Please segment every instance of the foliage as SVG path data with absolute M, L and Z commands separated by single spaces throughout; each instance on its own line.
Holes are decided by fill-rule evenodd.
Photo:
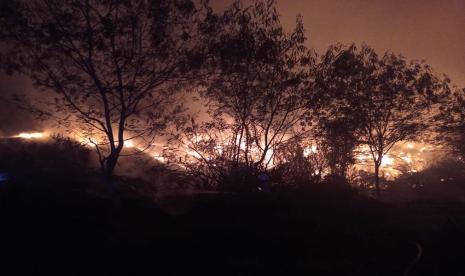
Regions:
M 110 180 L 125 141 L 136 138 L 145 138 L 149 147 L 155 137 L 175 116 L 181 109 L 172 96 L 181 83 L 194 79 L 194 69 L 200 68 L 202 47 L 198 47 L 200 38 L 196 34 L 201 12 L 191 1 L 141 1 L 69 0 L 64 1 L 50 0 L 39 0 L 27 1 L 19 0 L 6 2 L 0 21 L 0 36 L 7 46 L 2 58 L 7 70 L 21 73 L 31 78 L 38 87 L 56 92 L 55 100 L 42 107 L 34 103 L 28 107 L 39 115 L 56 120 L 63 126 L 79 130 L 88 142 L 94 144 L 99 155 L 102 169 Z
M 322 148 L 310 143 L 305 143 L 302 141 L 294 141 L 283 145 L 276 150 L 275 166 L 270 171 L 273 181 L 287 186 L 294 187 L 309 185 L 322 182 L 324 173 L 328 170 L 328 161 L 326 157 L 326 153 Z
M 464 183 L 465 175 L 465 167 L 463 162 L 452 158 L 445 158 L 440 160 L 421 171 L 412 173 L 404 174 L 389 185 L 386 191 L 393 200 L 426 200 L 431 202 L 452 201 L 463 201 L 465 198 L 465 187 Z
M 306 133 L 300 125 L 305 123 L 309 116 L 308 107 L 309 101 L 305 93 L 310 81 L 310 72 L 313 65 L 313 54 L 304 46 L 305 40 L 303 25 L 299 17 L 295 29 L 290 33 L 285 32 L 279 20 L 274 1 L 257 1 L 245 8 L 237 1 L 221 15 L 212 20 L 210 28 L 222 30 L 210 44 L 213 61 L 213 73 L 201 92 L 202 98 L 206 100 L 210 122 L 198 123 L 194 120 L 185 128 L 181 142 L 192 154 L 194 160 L 204 164 L 199 166 L 213 172 L 220 168 L 228 171 L 227 166 L 246 166 L 255 171 L 266 169 L 272 164 L 275 150 L 281 145 Z
M 319 108 L 315 109 L 317 121 L 314 134 L 316 140 L 320 141 L 320 148 L 325 151 L 328 161 L 330 170 L 330 174 L 346 177 L 349 168 L 354 162 L 354 151 L 360 143 L 357 131 L 360 124 L 361 115 L 353 110 L 354 102 L 352 95 L 357 79 L 352 76 L 355 72 L 346 67 L 349 65 L 343 63 L 345 56 L 344 51 L 350 51 L 351 49 L 338 44 L 329 47 L 327 51 L 321 56 L 315 74 L 315 84 L 313 87 L 317 92 L 318 97 L 316 100 Z
M 457 89 L 452 93 L 444 94 L 443 100 L 439 108 L 439 112 L 435 117 L 435 125 L 437 133 L 441 133 L 439 137 L 434 137 L 438 142 L 443 143 L 451 149 L 453 153 L 457 154 L 462 161 L 465 160 L 465 89 Z
M 60 136 L 55 136 L 49 141 L 38 142 L 28 141 L 24 141 L 17 139 L 4 140 L 0 142 L 0 155 L 3 157 L 0 161 L 0 170 L 8 173 L 12 179 L 25 179 L 28 181 L 37 181 L 43 178 L 51 178 L 70 179 L 83 177 L 92 171 L 90 150 L 74 140 Z
M 436 76 L 428 65 L 415 61 L 407 61 L 404 57 L 390 53 L 378 56 L 372 48 L 364 46 L 358 50 L 353 44 L 352 46 L 331 48 L 324 61 L 330 57 L 330 63 L 338 73 L 335 79 L 337 86 L 335 98 L 336 111 L 344 114 L 349 113 L 349 121 L 356 125 L 357 142 L 368 146 L 375 165 L 375 183 L 379 193 L 379 168 L 383 158 L 397 142 L 414 139 L 421 133 L 428 129 L 428 120 L 431 116 L 430 112 L 448 88 L 448 79 Z M 327 85 L 332 85 L 331 80 Z M 342 101 L 342 105 L 337 104 Z

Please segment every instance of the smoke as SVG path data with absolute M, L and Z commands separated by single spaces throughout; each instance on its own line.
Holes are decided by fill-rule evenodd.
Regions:
M 132 179 L 131 184 L 135 190 L 143 191 L 147 194 L 157 195 L 158 196 L 166 194 L 178 193 L 182 190 L 186 190 L 187 186 L 187 182 L 185 176 L 181 170 L 176 169 L 176 167 L 165 164 L 158 161 L 150 154 L 144 152 L 142 153 L 130 156 L 123 156 L 130 153 L 132 152 L 129 150 L 123 151 L 123 155 L 120 158 L 116 169 L 115 174 L 121 177 Z
M 8 136 L 15 135 L 21 132 L 41 132 L 45 126 L 44 122 L 35 119 L 32 114 L 22 109 L 12 100 L 14 95 L 16 95 L 21 98 L 29 98 L 35 92 L 33 87 L 31 81 L 24 77 L 18 76 L 9 76 L 4 74 L 0 74 L 0 136 Z

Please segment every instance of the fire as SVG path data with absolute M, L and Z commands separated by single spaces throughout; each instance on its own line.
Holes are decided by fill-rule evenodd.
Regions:
M 386 167 L 394 164 L 394 159 L 387 155 L 383 156 L 383 157 L 381 161 L 381 166 L 382 166 Z
M 402 156 L 401 159 L 402 159 L 409 164 L 412 163 L 412 158 L 408 155 L 406 156 Z
M 383 175 L 388 178 L 394 178 L 406 172 L 413 173 L 423 170 L 429 163 L 434 162 L 434 157 L 439 149 L 433 145 L 419 142 L 408 141 L 395 146 L 388 154 L 383 157 L 380 170 Z M 364 146 L 358 149 L 358 153 L 356 156 L 357 162 L 356 166 L 357 168 L 373 172 L 373 163 L 372 158 L 370 155 L 368 147 Z
M 32 133 L 26 132 L 24 132 L 17 135 L 11 137 L 14 138 L 31 139 L 41 139 L 46 137 L 47 135 L 45 133 L 37 132 L 30 132 Z
M 165 158 L 162 156 L 154 155 L 153 158 L 158 161 L 164 163 L 166 162 Z
M 404 172 L 416 172 L 422 170 L 427 162 L 431 157 L 436 148 L 432 145 L 409 141 L 392 148 L 394 149 L 382 158 L 381 167 L 381 172 L 386 176 L 392 178 L 397 176 Z M 125 148 L 143 152 L 145 152 L 151 156 L 156 160 L 163 163 L 167 162 L 166 158 L 163 156 L 162 151 L 153 147 L 154 145 L 148 149 L 138 144 L 136 140 L 129 139 L 124 141 Z M 355 157 L 357 161 L 356 166 L 359 169 L 373 171 L 372 157 L 367 146 L 363 146 L 358 149 L 358 153 Z M 101 142 L 101 138 L 93 137 L 79 133 L 75 133 L 73 139 L 80 142 L 84 145 L 90 147 L 100 146 L 105 147 L 105 143 Z M 10 137 L 30 140 L 35 139 L 45 139 L 50 136 L 49 132 L 23 132 Z M 303 153 L 305 157 L 318 153 L 319 150 L 315 144 L 311 144 L 303 149 Z M 187 147 L 182 149 L 186 155 L 196 159 L 201 159 L 202 157 L 199 153 Z M 264 162 L 270 167 L 274 167 L 273 152 L 271 149 L 266 154 Z M 223 152 L 223 147 L 229 143 L 225 142 L 224 145 L 215 146 L 215 152 L 221 155 Z M 260 153 L 255 148 L 251 149 L 252 154 L 259 155 Z M 245 144 L 242 140 L 241 149 L 245 149 Z M 203 137 L 197 137 L 198 141 Z M 207 159 L 211 158 L 209 155 Z
M 124 144 L 125 147 L 130 148 L 134 148 L 135 146 L 133 142 L 131 141 L 125 141 Z
M 305 148 L 304 147 L 304 151 L 303 153 L 304 157 L 308 157 L 310 155 L 318 152 L 317 146 L 313 144 L 314 145 L 309 146 Z

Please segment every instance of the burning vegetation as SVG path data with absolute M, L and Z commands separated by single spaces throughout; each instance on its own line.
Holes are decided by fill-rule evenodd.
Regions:
M 218 158 L 223 158 L 226 151 L 230 150 L 228 140 L 211 148 L 211 153 L 197 144 L 207 145 L 210 137 L 196 138 L 194 145 L 186 146 L 177 143 L 175 148 L 161 147 L 154 144 L 149 147 L 142 147 L 139 142 L 132 140 L 125 141 L 122 164 L 118 170 L 118 174 L 144 179 L 152 183 L 157 190 L 157 179 L 146 175 L 151 166 L 163 166 L 182 174 L 194 174 L 199 173 L 199 165 L 209 163 L 216 170 L 225 170 L 228 163 L 219 163 Z M 449 149 L 431 144 L 415 142 L 402 142 L 395 146 L 392 151 L 384 156 L 380 168 L 381 179 L 393 187 L 401 185 L 415 189 L 421 187 L 418 185 L 405 183 L 405 179 L 417 174 L 421 175 L 425 169 L 431 170 L 442 164 L 447 164 Z M 267 168 L 272 176 L 272 181 L 286 181 L 276 177 L 276 172 L 287 166 L 305 166 L 292 174 L 296 179 L 303 176 L 297 174 L 305 174 L 306 182 L 318 182 L 331 174 L 331 170 L 323 148 L 319 148 L 315 141 L 297 143 L 295 148 L 286 147 L 283 153 L 270 150 L 265 158 Z M 374 171 L 373 166 L 373 160 L 369 149 L 365 145 L 355 149 L 354 161 L 347 175 L 352 186 L 370 190 L 375 188 L 372 180 Z M 21 139 L 40 142 L 50 141 L 54 142 L 58 139 L 66 139 L 92 152 L 96 149 L 95 143 L 102 144 L 98 139 L 92 138 L 82 139 L 83 135 L 76 135 L 72 138 L 59 135 L 51 135 L 47 132 L 25 132 L 9 137 L 13 139 Z M 212 175 L 204 175 L 205 179 L 198 175 L 199 179 L 191 179 L 191 184 L 197 185 L 203 181 L 212 182 L 201 187 L 209 189 L 213 188 L 218 184 Z M 447 180 L 454 178 L 447 173 L 441 173 L 436 178 L 437 183 L 440 187 Z M 296 158 L 301 158 L 303 163 L 299 165 L 295 164 Z M 98 168 L 97 162 L 90 162 L 91 167 Z M 241 151 L 245 150 L 245 143 L 241 144 Z M 155 162 L 146 162 L 147 158 L 152 158 Z M 383 189 L 391 188 L 384 184 Z M 172 178 L 173 182 L 180 178 Z M 142 165 L 145 169 L 139 170 Z M 252 147 L 250 151 L 255 151 Z
M 93 167 L 101 170 L 107 191 L 113 191 L 115 174 L 135 176 L 134 172 L 125 170 L 126 164 L 143 159 L 147 168 L 156 164 L 186 176 L 189 185 L 204 190 L 241 191 L 243 186 L 248 192 L 260 189 L 258 176 L 266 174 L 272 187 L 318 185 L 330 179 L 338 179 L 349 186 L 375 192 L 379 195 L 398 180 L 421 172 L 453 153 L 457 162 L 462 162 L 463 92 L 452 85 L 448 77 L 437 73 L 425 61 L 412 60 L 391 52 L 379 53 L 369 46 L 334 44 L 321 54 L 308 47 L 303 19 L 299 16 L 291 30 L 286 30 L 281 23 L 274 1 L 255 1 L 249 7 L 238 1 L 223 11 L 215 11 L 206 3 L 201 4 L 188 1 L 182 6 L 176 1 L 133 1 L 112 4 L 102 1 L 81 3 L 71 0 L 65 6 L 55 1 L 17 1 L 4 5 L 7 12 L 1 16 L 1 36 L 5 42 L 2 66 L 7 73 L 17 73 L 29 78 L 43 93 L 40 99 L 14 97 L 12 103 L 50 125 L 45 132 L 24 132 L 7 137 L 35 141 L 47 141 L 58 136 L 80 144 L 92 152 Z
M 69 238 L 58 233 L 62 226 L 76 241 L 70 242 L 78 257 L 89 253 L 95 261 L 101 256 L 112 263 L 110 270 L 100 263 L 97 274 L 117 274 L 128 267 L 108 251 L 149 253 L 128 257 L 133 265 L 153 255 L 165 275 L 185 275 L 205 260 L 210 260 L 217 276 L 218 268 L 233 267 L 226 275 L 340 275 L 349 271 L 362 275 L 411 275 L 416 268 L 422 276 L 434 270 L 432 259 L 455 268 L 463 263 L 454 261 L 462 254 L 465 212 L 465 89 L 458 89 L 446 75 L 437 72 L 423 60 L 412 60 L 400 54 L 379 51 L 365 44 L 333 44 L 320 54 L 310 47 L 302 16 L 297 16 L 292 28 L 283 27 L 275 0 L 235 1 L 220 12 L 207 1 L 173 0 L 154 1 L 150 0 L 12 0 L 0 3 L 0 69 L 8 74 L 17 74 L 34 83 L 34 92 L 0 100 L 36 118 L 45 127 L 15 128 L 15 133 L 1 129 L 0 150 L 0 216 L 14 226 L 22 216 L 21 229 L 33 229 L 44 221 L 45 229 L 28 242 L 35 248 L 46 248 L 48 240 L 57 252 L 65 251 Z M 24 233 L 0 227 L 0 244 L 6 243 L 13 252 L 16 245 L 5 237 L 28 236 Z M 448 245 L 436 252 L 432 249 L 444 239 Z M 191 248 L 201 248 L 199 254 Z

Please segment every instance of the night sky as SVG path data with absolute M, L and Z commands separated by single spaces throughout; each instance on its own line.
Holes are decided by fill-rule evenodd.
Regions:
M 373 47 L 380 53 L 387 50 L 402 54 L 411 59 L 425 59 L 437 72 L 448 74 L 454 83 L 460 87 L 465 87 L 465 0 L 372 0 L 278 0 L 278 9 L 281 15 L 281 20 L 285 27 L 292 28 L 297 14 L 302 14 L 308 38 L 308 46 L 321 53 L 330 45 L 338 42 L 347 43 L 354 42 L 358 44 L 365 43 Z M 13 133 L 19 130 L 34 128 L 30 118 L 24 118 L 21 114 L 1 102 L 0 113 L 0 132 Z M 0 95 L 4 96 L 13 93 L 30 92 L 32 88 L 29 81 L 19 77 L 9 77 L 0 75 Z M 232 0 L 212 0 L 211 3 L 215 9 L 220 10 L 230 4 Z M 252 1 L 243 1 L 247 4 Z
M 281 15 L 282 22 L 287 28 L 292 28 L 297 14 L 302 14 L 308 38 L 308 45 L 321 54 L 330 45 L 338 42 L 347 43 L 354 42 L 358 44 L 365 43 L 375 48 L 379 53 L 387 50 L 402 54 L 411 59 L 424 59 L 438 72 L 448 74 L 459 87 L 465 87 L 465 0 L 459 0 L 299 0 L 278 0 L 278 10 Z M 217 8 L 224 7 L 233 1 L 228 0 L 212 0 L 212 5 Z

